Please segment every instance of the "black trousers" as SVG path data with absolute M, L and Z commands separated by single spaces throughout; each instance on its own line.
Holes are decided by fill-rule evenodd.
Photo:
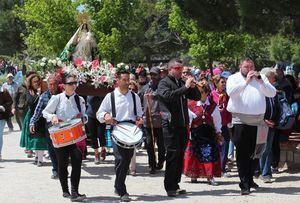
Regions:
M 13 130 L 14 127 L 12 121 L 12 117 L 8 117 L 10 118 L 7 118 L 7 125 L 10 130 Z
M 132 158 L 134 149 L 126 149 L 119 146 L 113 142 L 113 151 L 115 158 L 115 170 L 116 174 L 115 185 L 114 184 L 115 189 L 120 196 L 122 196 L 126 194 L 128 194 L 127 191 L 126 187 L 125 182 L 131 159 Z
M 18 123 L 20 130 L 22 130 L 22 128 L 23 122 L 26 116 L 27 111 L 25 110 L 20 110 L 16 109 L 15 115 L 17 123 Z
M 71 157 L 71 164 L 72 168 L 71 175 L 71 192 L 78 192 L 78 188 L 80 180 L 81 173 L 82 155 L 81 151 L 77 148 L 76 143 L 71 145 L 59 148 L 55 148 L 56 155 L 58 160 L 58 170 L 59 178 L 63 192 L 68 192 L 68 173 L 67 169 L 69 162 L 69 157 Z
M 271 164 L 272 168 L 278 168 L 279 163 L 280 159 L 280 131 L 276 129 L 275 132 L 272 145 L 272 157 L 271 155 L 272 159 Z
M 94 149 L 98 149 L 99 147 L 98 138 L 100 142 L 100 147 L 104 147 L 106 144 L 105 134 L 106 124 L 104 123 L 100 123 L 96 118 L 88 117 L 88 121 L 87 125 L 91 139 L 92 148 Z
M 181 176 L 183 168 L 183 164 L 184 152 L 187 144 L 188 138 L 188 132 L 187 127 L 173 127 L 169 125 L 163 127 L 163 131 L 164 143 L 166 151 L 166 165 L 164 182 L 164 186 L 166 191 L 173 191 L 179 189 L 179 184 L 181 180 Z
M 158 163 L 164 163 L 165 159 L 165 149 L 163 137 L 163 133 L 162 128 L 153 128 L 153 134 L 155 135 L 152 135 L 152 131 L 151 128 L 146 128 L 147 138 L 147 147 L 148 159 L 149 167 L 154 168 L 156 167 L 157 162 L 155 152 L 155 143 L 157 144 L 158 150 Z M 154 138 L 154 142 L 153 144 L 153 140 Z
M 251 126 L 244 124 L 235 124 L 234 127 L 232 140 L 236 147 L 236 157 L 238 172 L 240 180 L 240 184 L 239 185 L 241 189 L 250 189 L 250 187 L 253 183 L 253 175 L 258 163 L 258 159 L 253 159 L 252 156 L 255 150 L 257 134 L 257 127 L 255 126 Z
M 56 156 L 55 149 L 53 145 L 52 141 L 49 134 L 49 132 L 47 129 L 46 133 L 46 137 L 47 141 L 48 151 L 52 165 L 52 171 L 58 172 L 58 161 Z

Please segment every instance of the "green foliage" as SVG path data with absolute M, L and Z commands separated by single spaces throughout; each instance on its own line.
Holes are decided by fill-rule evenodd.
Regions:
M 211 64 L 215 60 L 222 61 L 233 60 L 242 54 L 245 46 L 245 39 L 246 35 L 236 33 L 227 31 L 207 31 L 199 27 L 197 23 L 194 20 L 186 18 L 176 4 L 172 4 L 172 13 L 170 14 L 170 18 L 169 25 L 180 34 L 180 36 L 188 41 L 190 45 L 189 54 L 193 57 L 195 64 L 202 66 L 207 64 Z
M 14 4 L 20 4 L 21 0 L 1 0 L 0 3 L 0 54 L 7 55 L 12 55 L 17 52 L 21 50 L 23 46 L 20 35 L 20 33 L 23 27 L 22 28 L 22 23 L 14 16 L 12 11 L 14 6 Z
M 293 52 L 292 58 L 292 62 L 295 63 L 300 64 L 300 42 L 299 40 L 295 42 L 292 46 L 292 54 Z
M 0 75 L 0 86 L 4 84 L 2 83 L 5 83 L 7 81 L 6 74 L 2 74 L 4 75 Z
M 98 1 L 90 1 L 84 1 L 86 8 L 92 19 L 93 25 L 93 29 L 97 31 L 95 36 L 98 40 L 98 45 L 102 58 L 105 58 L 116 63 L 123 61 L 124 63 L 133 62 L 137 63 L 158 55 L 162 57 L 167 55 L 171 55 L 179 49 L 182 49 L 182 42 L 179 40 L 177 35 L 169 28 L 168 23 L 170 9 L 169 8 L 170 2 L 168 1 L 131 0 L 116 0 L 112 1 L 104 0 L 100 2 Z
M 270 51 L 270 53 L 271 59 L 277 62 L 278 61 L 291 61 L 292 55 L 291 45 L 292 43 L 289 39 L 280 35 L 276 35 L 271 38 Z
M 26 27 L 27 33 L 24 33 L 24 41 L 28 48 L 28 51 L 31 56 L 57 56 L 63 49 L 68 39 L 70 39 L 72 35 L 76 30 L 77 26 L 76 21 L 77 13 L 75 5 L 71 0 L 25 0 L 24 6 L 18 7 L 15 8 L 15 14 L 21 19 L 26 22 Z
M 194 19 L 201 28 L 210 31 L 234 31 L 241 30 L 248 33 L 260 36 L 264 36 L 266 34 L 275 34 L 282 30 L 289 34 L 295 35 L 300 34 L 300 24 L 299 20 L 300 12 L 300 4 L 299 0 L 276 0 L 278 1 L 270 0 L 174 0 L 184 12 L 187 17 Z

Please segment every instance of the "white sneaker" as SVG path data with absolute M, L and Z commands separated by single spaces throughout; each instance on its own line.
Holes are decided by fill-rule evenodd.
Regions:
M 224 177 L 229 178 L 230 176 L 231 175 L 227 172 L 223 172 L 225 173 L 222 173 L 222 177 Z
M 213 186 L 218 186 L 218 184 L 215 180 L 214 178 L 209 178 L 211 179 L 207 179 L 209 184 Z

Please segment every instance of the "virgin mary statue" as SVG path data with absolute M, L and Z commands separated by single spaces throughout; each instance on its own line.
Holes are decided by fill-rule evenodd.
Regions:
M 70 40 L 68 42 L 63 51 L 60 55 L 61 60 L 64 61 L 73 61 L 78 58 L 80 58 L 84 61 L 92 61 L 97 58 L 97 57 L 99 53 L 97 48 L 97 44 L 94 36 L 92 32 L 91 31 L 90 27 L 87 23 L 83 23 L 77 30 Z

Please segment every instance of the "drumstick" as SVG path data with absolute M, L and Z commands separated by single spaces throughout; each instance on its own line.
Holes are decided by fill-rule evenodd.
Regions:
M 138 127 L 137 125 L 133 133 L 134 135 Z
M 118 124 L 115 125 L 121 128 L 130 132 L 131 131 L 122 126 Z
M 154 149 L 155 150 L 155 142 L 154 144 L 155 139 L 154 136 L 153 125 L 150 106 L 149 98 L 147 97 L 146 97 L 148 109 L 150 124 L 152 141 L 153 143 L 152 142 L 153 147 L 153 151 Z M 155 156 L 155 152 L 156 151 L 154 151 L 154 154 Z

